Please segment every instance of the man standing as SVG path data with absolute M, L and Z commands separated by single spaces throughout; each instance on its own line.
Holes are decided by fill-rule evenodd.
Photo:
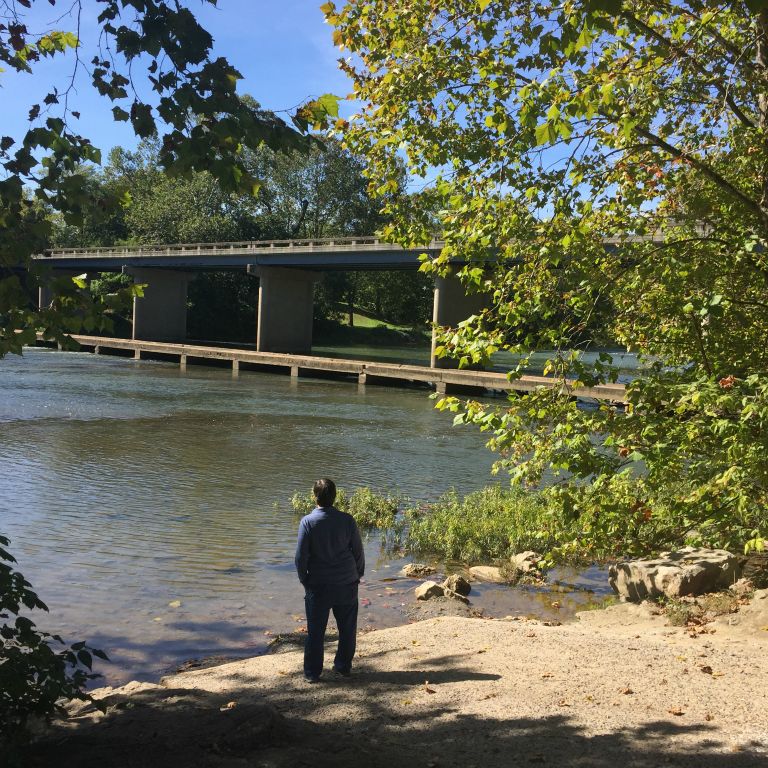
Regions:
M 317 506 L 311 513 L 302 518 L 299 529 L 295 563 L 299 579 L 305 588 L 305 605 L 307 621 L 307 634 L 304 659 L 304 674 L 307 681 L 313 684 L 319 680 L 323 668 L 324 640 L 329 613 L 332 609 L 338 627 L 339 639 L 333 670 L 344 677 L 350 674 L 356 646 L 356 631 L 358 607 L 358 584 L 364 574 L 365 560 L 360 533 L 352 516 L 335 508 L 336 488 L 332 480 L 324 478 L 314 483 L 313 490 Z

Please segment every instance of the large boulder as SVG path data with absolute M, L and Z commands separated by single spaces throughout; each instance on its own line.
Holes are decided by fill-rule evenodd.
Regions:
M 634 602 L 661 597 L 673 598 L 689 595 L 698 595 L 727 588 L 741 576 L 741 558 L 726 551 L 687 547 L 677 551 L 662 553 L 659 558 L 621 562 L 609 568 L 609 582 L 614 591 L 622 597 Z
M 471 590 L 471 585 L 464 577 L 458 574 L 452 574 L 447 577 L 442 584 L 443 588 L 462 596 L 465 596 L 469 594 Z
M 440 585 L 433 581 L 426 581 L 415 589 L 415 595 L 417 600 L 428 600 L 435 597 L 443 597 L 445 593 L 444 588 Z

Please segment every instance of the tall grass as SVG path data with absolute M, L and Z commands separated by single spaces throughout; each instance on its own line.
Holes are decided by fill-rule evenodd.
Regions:
M 527 550 L 546 552 L 576 535 L 571 524 L 564 522 L 562 516 L 537 493 L 491 486 L 461 498 L 455 490 L 448 491 L 435 502 L 423 508 L 408 510 L 406 514 L 409 521 L 405 547 L 412 552 L 429 552 L 466 562 L 477 562 L 508 558 L 513 554 Z
M 338 489 L 335 507 L 352 515 L 361 529 L 379 529 L 386 530 L 394 526 L 398 511 L 403 503 L 403 499 L 397 495 L 381 494 L 376 492 L 367 487 L 358 487 L 348 494 L 342 489 Z M 312 492 L 304 493 L 296 492 L 291 499 L 291 506 L 296 513 L 304 515 L 310 512 L 317 506 Z

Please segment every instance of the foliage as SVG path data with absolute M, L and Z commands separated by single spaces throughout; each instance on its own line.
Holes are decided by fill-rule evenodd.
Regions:
M 105 237 L 117 239 L 123 236 L 122 208 L 126 200 L 116 190 L 95 188 L 92 166 L 101 162 L 101 152 L 75 126 L 81 115 L 73 107 L 79 72 L 87 72 L 96 90 L 114 104 L 112 111 L 115 121 L 129 121 L 138 137 L 157 136 L 159 164 L 170 178 L 209 174 L 225 192 L 254 192 L 257 181 L 243 164 L 241 148 L 307 149 L 314 141 L 306 132 L 337 113 L 336 99 L 327 95 L 299 109 L 293 117 L 293 127 L 240 98 L 235 88 L 241 75 L 222 57 L 213 57 L 213 39 L 181 1 L 172 4 L 156 0 L 99 0 L 100 42 L 91 59 L 78 37 L 82 0 L 68 3 L 63 16 L 60 8 L 42 34 L 28 28 L 24 13 L 43 6 L 42 0 L 20 0 L 0 7 L 0 67 L 19 77 L 34 73 L 43 59 L 53 58 L 71 66 L 71 82 L 65 93 L 53 89 L 38 103 L 29 105 L 29 127 L 22 136 L 0 136 L 0 358 L 33 342 L 38 333 L 69 347 L 68 334 L 81 330 L 110 332 L 111 320 L 107 315 L 141 292 L 139 286 L 120 291 L 89 291 L 86 276 L 59 278 L 30 261 L 51 239 L 55 228 L 67 242 L 78 228 L 88 238 L 112 212 L 118 215 Z M 30 715 L 52 713 L 60 697 L 82 697 L 93 653 L 83 642 L 57 653 L 52 647 L 60 638 L 40 632 L 27 617 L 17 615 L 21 607 L 46 608 L 19 573 L 0 562 L 0 618 L 16 615 L 15 623 L 2 625 L 3 648 L 0 665 L 0 725 L 4 739 L 22 727 Z M 38 311 L 35 292 L 39 286 L 50 292 Z M 13 563 L 10 554 L 0 548 L 0 559 Z M 150 84 L 152 89 L 137 87 L 140 76 Z M 152 103 L 137 94 L 151 91 Z M 70 22 L 75 30 L 59 28 Z
M 62 711 L 61 700 L 74 698 L 91 700 L 83 690 L 87 681 L 98 676 L 91 672 L 93 657 L 107 658 L 103 652 L 89 647 L 81 642 L 59 649 L 55 646 L 65 645 L 59 635 L 51 635 L 37 628 L 34 622 L 22 614 L 25 609 L 48 610 L 22 575 L 10 565 L 16 561 L 5 548 L 10 543 L 7 538 L 0 536 L 0 660 L 0 743 L 6 755 L 16 749 L 24 739 L 27 722 L 31 717 L 48 717 L 58 711 Z
M 443 332 L 440 353 L 471 363 L 485 362 L 497 348 L 522 355 L 519 372 L 534 349 L 556 349 L 546 371 L 558 380 L 591 383 L 617 380 L 618 370 L 607 353 L 588 366 L 575 352 L 594 339 L 594 314 L 603 313 L 603 333 L 639 355 L 648 370 L 627 386 L 627 407 L 582 408 L 561 388 L 511 396 L 505 407 L 443 398 L 439 405 L 490 434 L 489 446 L 500 454 L 496 470 L 509 470 L 515 483 L 533 488 L 554 481 L 550 496 L 566 515 L 581 519 L 580 535 L 605 550 L 639 511 L 673 523 L 673 532 L 695 527 L 705 543 L 741 547 L 753 529 L 764 527 L 768 502 L 768 306 L 764 296 L 768 270 L 768 15 L 763 3 L 685 0 L 680 3 L 519 0 L 507 3 L 470 0 L 351 0 L 322 6 L 338 44 L 352 56 L 340 62 L 352 79 L 360 110 L 345 132 L 345 146 L 365 157 L 372 189 L 386 197 L 404 157 L 409 174 L 425 179 L 419 194 L 389 200 L 384 212 L 393 219 L 385 233 L 408 245 L 427 243 L 437 223 L 447 247 L 423 269 L 444 274 L 451 259 L 466 263 L 459 273 L 468 288 L 489 290 L 493 301 L 474 320 Z
M 367 487 L 357 487 L 349 495 L 341 488 L 337 489 L 337 496 L 334 506 L 339 509 L 347 512 L 354 518 L 361 529 L 388 529 L 395 523 L 395 519 L 399 509 L 403 502 L 401 497 L 376 492 Z M 291 499 L 291 504 L 293 511 L 304 516 L 317 507 L 312 491 L 308 493 L 295 492 Z
M 408 510 L 409 527 L 406 542 L 407 549 L 414 552 L 434 552 L 448 559 L 455 559 L 467 562 L 485 562 L 497 559 L 508 559 L 515 553 L 527 550 L 548 551 L 573 534 L 573 529 L 565 528 L 541 495 L 513 489 L 503 489 L 498 486 L 491 486 L 461 498 L 455 490 L 451 490 L 424 508 Z
M 97 327 L 96 314 L 74 286 L 61 284 L 56 287 L 70 298 L 50 311 L 37 314 L 19 272 L 27 268 L 38 283 L 49 283 L 50 276 L 36 270 L 29 258 L 51 237 L 55 221 L 60 231 L 71 243 L 72 227 L 94 229 L 114 211 L 119 215 L 125 199 L 108 189 L 94 196 L 92 165 L 101 163 L 101 151 L 75 128 L 81 115 L 72 107 L 79 74 L 87 71 L 83 60 L 89 59 L 88 75 L 98 93 L 112 102 L 115 121 L 128 121 L 139 138 L 157 137 L 159 167 L 173 179 L 200 173 L 210 174 L 224 192 L 252 193 L 259 185 L 243 161 L 242 148 L 267 146 L 274 150 L 306 150 L 315 141 L 306 131 L 336 114 L 336 100 L 328 95 L 298 109 L 290 125 L 237 94 L 239 74 L 223 57 L 213 57 L 213 39 L 183 3 L 170 4 L 156 0 L 101 0 L 98 19 L 101 35 L 97 49 L 88 54 L 78 37 L 82 0 L 74 0 L 40 35 L 28 28 L 24 13 L 43 5 L 42 0 L 5 4 L 0 12 L 0 63 L 19 77 L 34 73 L 43 58 L 57 58 L 72 68 L 71 84 L 64 93 L 52 89 L 39 104 L 29 104 L 29 128 L 23 136 L 0 137 L 0 162 L 4 172 L 0 185 L 0 355 L 19 351 L 39 331 L 63 344 L 65 333 L 79 330 L 78 318 L 87 331 Z M 152 101 L 139 97 L 141 77 L 151 84 Z M 63 31 L 60 26 L 69 22 L 75 29 Z M 120 237 L 119 226 L 109 237 Z

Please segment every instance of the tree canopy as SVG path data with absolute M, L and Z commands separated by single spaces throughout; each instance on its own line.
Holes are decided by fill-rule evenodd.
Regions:
M 72 81 L 64 93 L 52 88 L 41 102 L 18 107 L 28 111 L 29 127 L 23 136 L 0 137 L 0 162 L 4 171 L 0 184 L 0 355 L 19 350 L 40 331 L 65 343 L 67 332 L 82 324 L 91 329 L 103 325 L 104 300 L 94 302 L 74 285 L 57 285 L 58 298 L 50 310 L 40 313 L 31 306 L 23 275 L 27 271 L 42 281 L 28 258 L 50 237 L 51 221 L 40 210 L 53 210 L 66 225 L 78 227 L 94 209 L 88 166 L 101 163 L 101 151 L 79 131 L 75 87 L 78 72 L 86 71 L 95 90 L 112 104 L 114 120 L 129 122 L 139 138 L 157 137 L 159 164 L 170 179 L 206 171 L 225 192 L 254 193 L 259 183 L 243 162 L 242 148 L 267 146 L 276 151 L 307 150 L 315 140 L 308 130 L 338 112 L 335 97 L 324 96 L 297 109 L 289 124 L 237 93 L 239 74 L 224 57 L 214 55 L 212 38 L 182 1 L 171 4 L 154 0 L 100 0 L 98 22 L 101 34 L 95 50 L 86 51 L 78 38 L 82 0 L 67 4 L 63 15 L 55 0 L 47 0 L 57 18 L 42 35 L 28 28 L 24 14 L 34 7 L 43 6 L 42 0 L 22 0 L 0 8 L 0 65 L 21 75 L 33 75 L 42 59 L 71 54 L 66 60 L 72 68 Z M 120 199 L 106 195 L 95 201 L 105 217 L 119 207 Z M 149 82 L 151 97 L 141 98 L 135 84 Z M 217 0 L 203 0 L 215 6 Z
M 427 243 L 435 220 L 448 246 L 423 269 L 441 272 L 452 256 L 469 261 L 461 276 L 468 286 L 492 292 L 488 310 L 442 335 L 442 351 L 467 363 L 483 361 L 497 349 L 511 350 L 524 358 L 534 349 L 554 349 L 546 371 L 565 381 L 610 382 L 622 375 L 618 363 L 607 353 L 588 366 L 579 350 L 591 344 L 594 313 L 601 312 L 608 335 L 639 356 L 645 370 L 627 384 L 627 409 L 605 406 L 586 410 L 567 395 L 568 387 L 512 396 L 504 408 L 446 399 L 441 404 L 457 411 L 457 421 L 474 423 L 490 433 L 490 446 L 516 482 L 537 487 L 548 477 L 563 514 L 579 516 L 583 526 L 579 544 L 607 551 L 637 522 L 654 538 L 736 545 L 767 528 L 768 449 L 768 260 L 768 13 L 763 2 L 575 0 L 554 3 L 546 0 L 352 0 L 323 6 L 337 43 L 349 54 L 339 64 L 349 73 L 361 108 L 345 135 L 346 145 L 367 158 L 372 186 L 385 195 L 403 157 L 412 176 L 425 178 L 423 189 L 413 197 L 389 202 L 390 235 L 407 244 Z

